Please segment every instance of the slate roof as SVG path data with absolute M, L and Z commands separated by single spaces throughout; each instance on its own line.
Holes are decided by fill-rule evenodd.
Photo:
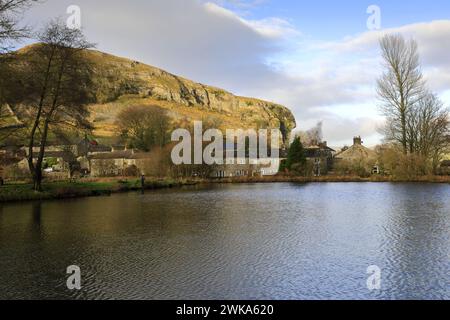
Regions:
M 97 160 L 107 160 L 126 159 L 146 159 L 151 158 L 151 154 L 150 153 L 138 152 L 133 152 L 133 150 L 126 150 L 124 151 L 117 151 L 105 153 L 101 153 L 92 155 L 89 156 L 90 159 Z
M 44 158 L 61 158 L 65 161 L 67 162 L 74 161 L 76 160 L 74 155 L 70 152 L 64 151 L 48 151 L 44 153 Z M 34 152 L 33 154 L 33 158 L 38 158 L 39 154 L 38 152 Z

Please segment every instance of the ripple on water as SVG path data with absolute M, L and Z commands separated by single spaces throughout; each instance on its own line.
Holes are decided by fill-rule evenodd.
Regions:
M 0 293 L 0 298 L 132 299 L 412 299 L 449 299 L 450 259 L 450 185 L 380 184 L 249 184 L 151 192 L 145 195 L 119 194 L 104 198 L 81 199 L 65 202 L 45 202 L 37 206 L 23 204 L 3 206 L 0 213 L 0 282 L 5 290 Z M 65 267 L 76 263 L 82 268 L 83 288 L 80 292 L 68 293 L 65 287 Z M 371 293 L 366 288 L 367 266 L 377 264 L 382 270 L 383 290 Z

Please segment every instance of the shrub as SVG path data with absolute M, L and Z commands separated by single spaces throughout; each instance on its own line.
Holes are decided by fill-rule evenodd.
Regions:
M 346 176 L 357 176 L 363 178 L 367 178 L 371 176 L 371 171 L 375 163 L 373 161 L 361 159 L 362 160 L 352 160 L 354 161 L 346 160 L 341 160 L 336 163 L 334 168 L 335 172 L 339 175 Z
M 140 174 L 139 169 L 134 165 L 125 168 L 123 175 L 127 177 L 138 177 Z
M 433 174 L 433 165 L 427 158 L 417 154 L 410 154 L 406 155 L 398 148 L 392 147 L 382 149 L 379 153 L 379 163 L 383 173 L 391 175 L 394 179 L 401 180 L 413 180 L 425 176 Z

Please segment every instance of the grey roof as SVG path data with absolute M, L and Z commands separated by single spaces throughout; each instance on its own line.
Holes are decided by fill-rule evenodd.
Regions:
M 7 155 L 3 155 L 3 153 L 0 158 L 0 166 L 6 166 L 15 164 L 21 161 L 24 158 L 15 157 Z
M 73 161 L 75 160 L 75 156 L 70 152 L 64 151 L 48 151 L 44 153 L 44 158 L 61 158 L 65 161 Z M 38 158 L 39 154 L 38 152 L 34 152 L 33 154 L 33 158 Z
M 111 152 L 112 150 L 112 148 L 104 145 L 94 145 L 90 144 L 88 148 L 89 150 L 89 152 Z
M 97 160 L 118 159 L 129 159 L 132 155 L 133 152 L 130 150 L 126 150 L 128 151 L 116 151 L 112 152 L 102 153 L 91 155 L 90 154 L 89 158 L 94 160 L 99 159 Z
M 97 160 L 107 160 L 126 159 L 146 159 L 151 158 L 151 154 L 150 153 L 140 152 L 135 152 L 132 150 L 126 150 L 124 151 L 117 151 L 105 153 L 101 153 L 92 155 L 89 156 L 90 159 Z
M 335 150 L 327 146 L 328 147 L 324 147 L 315 145 L 313 146 L 305 147 L 304 150 L 305 154 L 307 158 L 316 158 L 320 157 L 329 156 L 333 152 L 335 152 Z

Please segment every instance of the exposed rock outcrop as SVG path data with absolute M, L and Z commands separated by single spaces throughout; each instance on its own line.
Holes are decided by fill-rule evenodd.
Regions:
M 92 113 L 102 113 L 97 118 L 107 119 L 110 127 L 115 114 L 114 105 L 118 100 L 125 104 L 155 101 L 170 107 L 172 114 L 176 114 L 178 110 L 185 108 L 192 108 L 194 115 L 199 116 L 194 110 L 207 113 L 215 114 L 232 119 L 237 123 L 250 127 L 279 127 L 287 138 L 289 134 L 296 126 L 295 119 L 290 110 L 283 106 L 273 103 L 256 99 L 236 96 L 222 89 L 201 84 L 179 77 L 157 68 L 135 61 L 92 50 L 88 50 L 83 53 L 86 59 L 91 62 L 93 69 L 93 90 L 92 95 L 96 101 L 91 109 Z M 18 56 L 22 53 L 31 53 L 35 45 L 26 47 L 18 52 Z M 123 97 L 132 97 L 132 102 L 123 102 Z M 95 125 L 101 125 L 102 121 L 98 121 Z
M 276 125 L 276 121 L 286 131 L 292 131 L 296 126 L 295 119 L 290 110 L 281 105 L 261 100 L 236 96 L 222 89 L 204 85 L 179 77 L 157 68 L 140 63 L 117 57 L 96 51 L 88 51 L 87 56 L 97 65 L 97 81 L 98 87 L 97 98 L 100 104 L 112 101 L 121 96 L 129 94 L 136 94 L 143 98 L 149 97 L 159 100 L 171 102 L 190 107 L 202 108 L 232 115 L 247 116 Z

